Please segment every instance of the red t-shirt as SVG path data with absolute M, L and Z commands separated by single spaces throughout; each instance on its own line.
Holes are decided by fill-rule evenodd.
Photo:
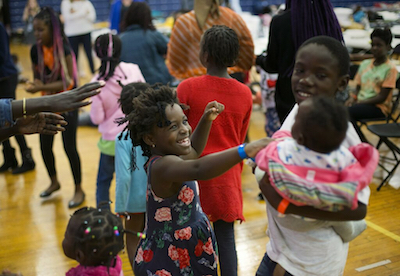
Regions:
M 205 75 L 199 77 L 189 78 L 180 83 L 177 89 L 178 98 L 183 103 L 191 107 L 185 111 L 190 125 L 195 129 L 208 103 L 215 100 L 225 105 L 225 109 L 217 118 L 213 123 L 207 144 L 203 152 L 202 156 L 227 149 L 239 145 L 243 143 L 248 129 L 252 108 L 252 95 L 250 89 L 245 85 L 236 80 Z M 236 220 L 244 220 L 243 213 L 243 203 L 241 185 L 241 174 L 243 165 L 241 162 L 222 175 L 213 179 L 205 181 L 199 181 L 200 193 L 200 199 L 203 210 L 208 216 L 211 221 L 223 220 L 227 222 L 232 222 Z

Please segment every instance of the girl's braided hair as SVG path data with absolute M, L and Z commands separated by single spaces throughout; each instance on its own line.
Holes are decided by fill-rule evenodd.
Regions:
M 207 53 L 209 61 L 213 62 L 217 67 L 221 68 L 234 66 L 238 58 L 239 54 L 239 40 L 237 35 L 235 31 L 227 26 L 221 25 L 215 25 L 204 32 L 201 42 L 201 53 Z
M 145 143 L 143 139 L 144 135 L 152 132 L 154 126 L 161 128 L 169 125 L 170 121 L 167 120 L 165 112 L 166 107 L 176 104 L 180 105 L 184 110 L 188 108 L 184 105 L 180 104 L 175 92 L 173 89 L 167 86 L 159 84 L 155 84 L 147 89 L 132 101 L 132 110 L 126 117 L 118 122 L 123 123 L 128 122 L 128 128 L 132 140 L 133 146 L 141 146 L 144 156 L 151 157 L 151 147 Z
M 148 83 L 143 83 L 138 82 L 134 83 L 130 83 L 122 87 L 121 95 L 119 101 L 122 111 L 125 115 L 129 115 L 133 110 L 133 102 L 132 104 L 133 99 L 137 97 L 147 89 L 151 87 Z M 135 146 L 132 146 L 131 159 L 131 166 L 133 169 L 137 169 L 136 160 L 136 153 Z M 121 140 L 123 136 L 126 141 L 130 135 L 130 131 L 128 129 L 128 124 L 124 129 L 117 138 Z M 120 118 L 116 120 L 116 123 L 122 124 L 127 121 L 125 118 Z
M 121 51 L 122 45 L 121 41 L 119 37 L 111 34 L 103 34 L 97 37 L 95 43 L 94 48 L 96 55 L 100 58 L 101 62 L 101 67 L 100 65 L 98 80 L 102 79 L 107 80 L 114 75 L 114 71 L 120 62 Z
M 151 87 L 148 83 L 134 82 L 136 83 L 130 83 L 126 85 L 123 86 L 120 97 L 119 102 L 123 113 L 126 115 L 130 114 L 133 110 L 133 106 L 132 102 L 135 97 L 139 96 L 142 92 Z
M 79 248 L 85 255 L 90 257 L 94 262 L 94 265 L 101 265 L 110 266 L 112 261 L 124 247 L 124 240 L 123 235 L 125 231 L 120 217 L 114 214 L 107 208 L 101 209 L 102 208 L 84 207 L 76 211 L 75 211 L 70 220 L 75 219 L 81 223 L 74 234 L 76 242 L 75 247 Z

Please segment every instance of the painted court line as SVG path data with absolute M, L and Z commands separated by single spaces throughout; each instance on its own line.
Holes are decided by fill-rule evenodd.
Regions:
M 354 269 L 359 272 L 360 272 L 374 268 L 385 265 L 391 263 L 391 261 L 389 260 L 386 260 L 378 262 L 372 264 L 361 267 Z
M 393 239 L 398 242 L 400 242 L 400 236 L 397 235 L 375 224 L 371 222 L 366 220 L 366 224 L 373 229 Z

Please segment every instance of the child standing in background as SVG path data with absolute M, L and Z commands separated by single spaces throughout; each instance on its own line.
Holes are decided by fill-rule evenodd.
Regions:
M 77 84 L 77 75 L 75 57 L 73 52 L 70 47 L 63 31 L 58 17 L 51 8 L 45 7 L 35 17 L 33 23 L 37 44 L 33 45 L 31 49 L 31 58 L 34 76 L 34 81 L 27 84 L 26 91 L 30 93 L 35 93 L 41 91 L 42 95 L 46 95 L 58 93 L 74 88 Z M 66 130 L 62 133 L 64 148 L 70 163 L 75 185 L 75 193 L 73 198 L 68 203 L 69 209 L 79 205 L 84 201 L 85 195 L 81 186 L 81 164 L 79 155 L 77 149 L 76 136 L 78 121 L 78 109 L 62 114 L 65 119 L 68 123 L 65 127 Z M 54 135 L 40 135 L 40 142 L 43 159 L 47 169 L 51 182 L 50 186 L 39 195 L 42 197 L 48 197 L 54 192 L 60 189 L 60 183 L 57 177 L 54 154 L 52 149 L 54 139 Z
M 125 220 L 125 229 L 137 232 L 143 232 L 145 221 L 146 202 L 147 176 L 144 167 L 148 160 L 148 156 L 143 156 L 143 152 L 140 146 L 133 147 L 132 141 L 129 135 L 129 131 L 125 130 L 119 134 L 115 142 L 115 161 L 116 187 L 115 212 L 123 214 L 127 213 Z M 143 92 L 151 86 L 146 83 L 130 83 L 123 87 L 121 93 L 120 102 L 122 111 L 125 115 L 129 115 L 133 110 L 132 100 Z M 129 259 L 132 267 L 137 246 L 139 241 L 139 237 L 134 235 L 130 235 L 126 237 L 126 246 Z
M 392 97 L 393 91 L 396 86 L 396 81 L 398 77 L 398 72 L 394 63 L 389 58 L 389 51 L 392 49 L 391 44 L 393 37 L 391 30 L 388 28 L 383 29 L 377 28 L 370 34 L 371 42 L 371 51 L 374 58 L 362 61 L 354 78 L 356 89 L 345 103 L 349 108 L 350 119 L 362 142 L 368 142 L 360 128 L 358 121 L 365 119 L 386 118 L 390 112 L 392 105 Z
M 78 262 L 78 266 L 69 270 L 65 276 L 89 276 L 93 275 L 102 276 L 121 276 L 123 275 L 121 258 L 117 255 L 124 247 L 124 231 L 121 219 L 117 215 L 110 213 L 109 206 L 103 209 L 88 207 L 84 207 L 74 212 L 69 221 L 62 244 L 63 249 L 66 256 Z
M 25 25 L 24 28 L 24 43 L 31 45 L 35 43 L 35 39 L 33 27 L 33 20 L 36 14 L 40 13 L 40 7 L 37 1 L 38 0 L 27 0 L 26 3 L 23 14 L 22 19 Z
M 272 140 L 266 138 L 197 159 L 205 147 L 212 123 L 223 110 L 225 106 L 215 101 L 211 102 L 207 105 L 195 131 L 191 134 L 192 130 L 175 94 L 170 88 L 163 86 L 156 88 L 148 89 L 133 100 L 133 110 L 126 118 L 129 122 L 128 126 L 134 147 L 140 145 L 145 155 L 150 158 L 147 168 L 148 182 L 146 218 L 146 238 L 141 240 L 135 257 L 134 272 L 136 276 L 161 275 L 217 275 L 217 256 L 215 238 L 207 216 L 203 213 L 199 199 L 196 179 L 203 180 L 218 176 L 248 157 L 254 157 L 256 153 L 268 144 Z
M 118 102 L 122 89 L 121 85 L 127 84 L 133 82 L 145 82 L 140 70 L 136 64 L 120 62 L 119 60 L 121 52 L 121 41 L 118 36 L 110 34 L 102 34 L 96 39 L 94 47 L 96 54 L 101 59 L 101 66 L 98 73 L 91 81 L 103 80 L 107 83 L 102 89 L 101 93 L 92 98 L 92 102 L 90 114 L 91 119 L 94 124 L 98 125 L 98 129 L 102 136 L 98 144 L 101 153 L 97 178 L 96 201 L 98 207 L 101 201 L 109 201 L 109 190 L 115 169 L 114 163 L 115 149 L 115 139 L 118 133 L 122 131 L 125 126 L 116 124 L 115 120 L 124 116 Z
M 90 69 L 92 74 L 94 73 L 94 66 L 92 54 L 91 41 L 91 32 L 95 29 L 94 25 L 96 18 L 96 11 L 91 1 L 87 0 L 62 0 L 61 5 L 61 14 L 64 20 L 64 29 L 65 33 L 68 37 L 69 41 L 78 61 L 79 53 L 79 45 L 83 45 L 86 54 Z M 84 72 L 80 72 L 81 75 Z
M 200 61 L 207 70 L 207 74 L 203 76 L 190 78 L 180 83 L 177 89 L 178 97 L 182 103 L 191 107 L 185 111 L 190 125 L 196 127 L 202 117 L 203 111 L 208 102 L 215 100 L 225 105 L 225 109 L 217 121 L 213 124 L 208 142 L 202 155 L 206 155 L 239 145 L 244 142 L 246 135 L 252 110 L 252 95 L 249 87 L 232 78 L 228 73 L 227 68 L 232 66 L 236 63 L 239 53 L 239 41 L 236 32 L 227 26 L 217 25 L 207 30 L 204 34 L 200 43 Z M 237 257 L 235 244 L 234 225 L 235 220 L 244 221 L 241 183 L 241 175 L 243 164 L 239 163 L 220 176 L 206 181 L 199 181 L 200 199 L 204 211 L 212 222 L 218 244 L 221 275 L 237 276 Z

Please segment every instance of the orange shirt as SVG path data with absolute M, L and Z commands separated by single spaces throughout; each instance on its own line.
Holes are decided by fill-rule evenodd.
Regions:
M 42 46 L 43 53 L 43 57 L 44 65 L 48 67 L 51 70 L 53 70 L 54 64 L 54 48 L 53 46 L 51 47 Z M 75 83 L 73 79 L 72 77 L 70 85 L 63 91 L 70 90 L 74 87 Z M 48 92 L 42 92 L 42 95 L 46 95 L 49 94 Z M 53 93 L 49 93 L 51 94 L 53 94 Z M 60 92 L 62 92 L 61 90 Z
M 193 11 L 180 16 L 177 20 L 172 31 L 168 46 L 167 59 L 167 66 L 171 74 L 178 79 L 185 79 L 190 77 L 203 75 L 206 74 L 206 68 L 202 66 L 199 57 L 201 35 L 208 29 L 215 25 L 225 25 L 233 29 L 238 36 L 240 45 L 240 50 L 237 64 L 233 67 L 228 67 L 228 73 L 242 72 L 250 70 L 254 62 L 254 45 L 252 39 L 251 34 L 242 18 L 236 13 L 229 8 L 219 7 L 220 15 L 217 19 L 209 15 L 202 31 L 198 26 L 195 15 Z

